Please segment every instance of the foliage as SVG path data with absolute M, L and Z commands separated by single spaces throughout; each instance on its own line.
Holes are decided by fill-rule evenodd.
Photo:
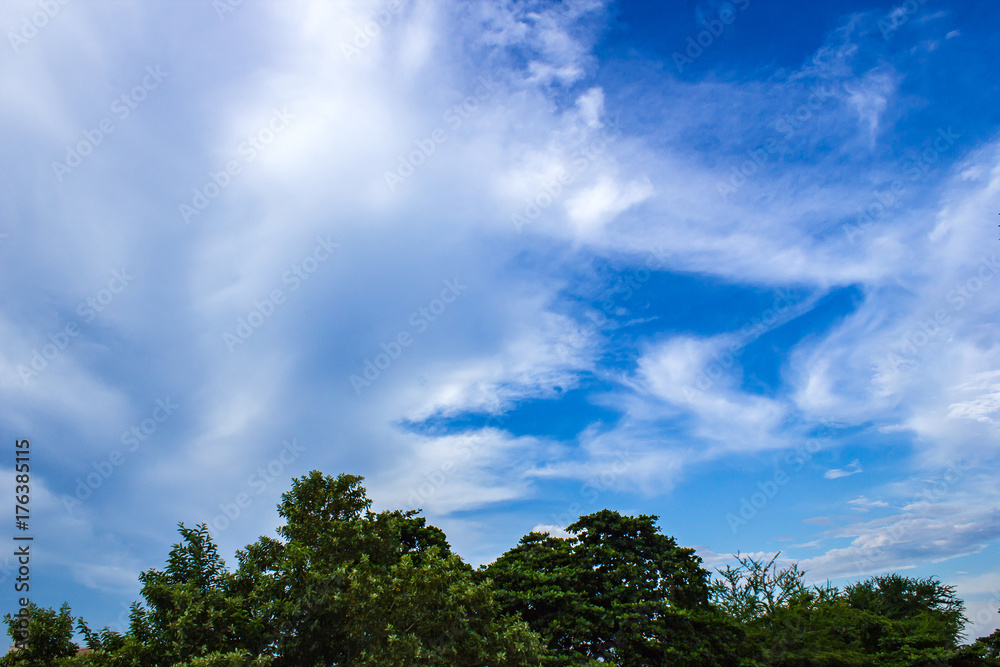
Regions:
M 178 529 L 184 541 L 173 545 L 164 571 L 150 570 L 140 574 L 141 594 L 146 602 L 146 607 L 135 607 L 132 612 L 129 636 L 142 642 L 127 642 L 123 649 L 141 662 L 167 661 L 171 664 L 187 662 L 192 659 L 214 653 L 225 653 L 241 648 L 246 613 L 242 599 L 228 592 L 231 577 L 204 523 L 190 529 L 181 524 Z
M 91 630 L 81 618 L 75 624 L 90 652 L 76 656 L 71 609 L 25 608 L 28 637 L 25 649 L 0 657 L 0 666 L 115 667 L 284 667 L 349 665 L 359 667 L 416 665 L 474 667 L 612 665 L 636 667 L 659 665 L 898 667 L 1000 667 L 1000 630 L 967 646 L 958 646 L 965 610 L 954 589 L 932 578 L 918 579 L 888 573 L 839 589 L 828 585 L 808 587 L 797 564 L 779 569 L 776 558 L 760 559 L 739 554 L 711 580 L 695 552 L 658 531 L 655 516 L 624 516 L 608 509 L 584 516 L 567 528 L 568 538 L 533 532 L 491 564 L 476 571 L 450 550 L 445 534 L 414 511 L 373 512 L 360 476 L 343 475 L 333 478 L 315 471 L 294 481 L 277 508 L 284 522 L 276 538 L 264 536 L 236 553 L 237 569 L 229 571 L 204 523 L 190 529 L 179 523 L 180 541 L 171 547 L 163 570 L 151 569 L 140 574 L 142 604 L 133 604 L 128 631 Z M 8 633 L 16 639 L 20 620 L 7 614 Z
M 30 601 L 16 614 L 5 614 L 4 618 L 8 634 L 16 644 L 23 641 L 23 649 L 0 658 L 0 665 L 49 666 L 61 658 L 76 655 L 77 647 L 72 641 L 74 623 L 68 604 L 63 604 L 58 611 L 50 608 L 42 608 Z M 22 634 L 25 623 L 26 623 L 27 637 Z
M 343 475 L 333 478 L 314 472 L 293 482 L 292 489 L 283 496 L 278 512 L 287 523 L 278 530 L 285 542 L 264 538 L 237 555 L 241 565 L 235 574 L 236 589 L 252 600 L 252 636 L 256 639 L 254 648 L 275 656 L 274 666 L 326 664 L 378 665 L 424 665 L 531 664 L 537 651 L 537 640 L 522 621 L 501 615 L 489 585 L 474 581 L 472 568 L 452 553 L 442 531 L 429 525 L 414 511 L 373 513 L 359 476 Z
M 954 667 L 1000 667 L 1000 628 L 988 636 L 980 638 L 971 645 L 960 647 L 950 665 Z
M 96 632 L 91 630 L 83 618 L 77 619 L 77 627 L 80 634 L 84 636 L 86 646 L 92 651 L 102 651 L 112 652 L 121 649 L 124 644 L 125 640 L 120 634 L 108 629 L 104 629 Z
M 542 638 L 547 650 L 543 664 L 560 665 L 605 664 L 632 665 L 661 664 L 737 664 L 731 648 L 740 643 L 741 629 L 714 614 L 708 603 L 708 572 L 700 566 L 701 559 L 690 549 L 678 547 L 674 538 L 658 533 L 655 516 L 628 517 L 606 509 L 583 517 L 566 529 L 574 536 L 565 538 L 532 532 L 482 572 L 495 586 L 504 609 L 525 619 Z
M 734 555 L 738 565 L 734 567 L 728 564 L 722 569 L 717 570 L 719 577 L 711 582 L 709 587 L 712 603 L 733 618 L 741 622 L 748 622 L 767 614 L 772 614 L 779 608 L 807 591 L 803 583 L 805 573 L 798 569 L 797 563 L 779 571 L 776 561 L 781 552 L 777 552 L 767 563 L 749 556 Z
M 475 581 L 473 569 L 452 553 L 443 532 L 427 523 L 416 511 L 373 513 L 360 477 L 345 475 L 333 478 L 315 472 L 294 481 L 278 508 L 286 523 L 277 531 L 282 539 L 265 537 L 237 552 L 238 568 L 229 572 L 204 524 L 189 529 L 180 523 L 181 541 L 171 548 L 165 568 L 141 573 L 143 605 L 133 605 L 129 629 L 123 637 L 107 630 L 93 632 L 81 621 L 80 630 L 94 653 L 78 664 L 121 666 L 173 665 L 187 667 L 337 665 L 537 665 L 538 640 L 521 620 L 501 614 L 489 584 Z
M 958 637 L 965 621 L 962 602 L 954 595 L 954 588 L 932 579 L 913 579 L 894 574 L 873 577 L 849 586 L 843 591 L 830 586 L 808 588 L 803 583 L 804 574 L 796 565 L 780 570 L 775 563 L 778 554 L 766 561 L 736 554 L 737 566 L 721 568 L 711 586 L 713 603 L 743 624 L 761 647 L 763 663 L 769 665 L 904 665 L 945 664 L 956 652 Z
M 905 643 L 926 648 L 955 648 L 965 621 L 963 602 L 955 596 L 955 587 L 942 584 L 934 578 L 921 579 L 909 578 L 893 573 L 848 586 L 844 593 L 847 603 L 852 609 L 866 611 L 893 622 L 899 626 L 880 636 L 868 638 L 869 647 L 886 651 L 898 649 Z
M 254 657 L 244 649 L 225 653 L 214 652 L 201 657 L 192 658 L 188 663 L 179 663 L 174 667 L 267 667 L 272 664 L 273 658 L 269 656 Z

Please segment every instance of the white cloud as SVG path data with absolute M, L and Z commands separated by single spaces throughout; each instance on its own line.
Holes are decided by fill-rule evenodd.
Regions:
M 602 127 L 601 117 L 604 113 L 604 97 L 603 90 L 599 87 L 595 87 L 590 89 L 578 98 L 576 102 L 582 116 L 588 127 L 596 129 Z
M 567 200 L 567 213 L 579 236 L 588 237 L 600 232 L 605 225 L 627 209 L 646 200 L 653 195 L 653 188 L 648 179 L 641 181 L 631 181 L 623 186 L 606 177 L 602 177 L 598 182 Z
M 890 507 L 887 502 L 880 500 L 873 501 L 863 495 L 848 501 L 848 504 L 852 505 L 851 509 L 861 512 L 867 512 L 872 508 L 881 508 Z M 827 478 L 836 478 L 830 476 L 827 472 Z M 837 475 L 838 477 L 843 475 Z
M 513 438 L 496 429 L 483 429 L 475 432 L 441 437 L 411 437 L 412 454 L 403 456 L 397 465 L 378 477 L 373 488 L 382 502 L 392 506 L 421 507 L 431 516 L 444 515 L 460 510 L 471 510 L 499 502 L 521 498 L 530 493 L 531 487 L 525 475 L 532 460 L 545 453 L 534 438 Z
M 836 479 L 856 474 L 863 472 L 863 469 L 858 459 L 855 459 L 843 469 L 831 469 L 824 473 L 824 477 L 828 479 Z
M 834 548 L 821 555 L 801 561 L 800 565 L 815 579 L 847 577 L 860 577 L 876 573 L 913 568 L 916 563 L 939 562 L 979 552 L 1000 535 L 1000 517 L 995 512 L 966 517 L 969 521 L 961 523 L 928 517 L 897 516 L 856 524 L 831 532 L 835 538 L 851 538 L 850 546 Z
M 532 528 L 530 532 L 547 533 L 552 537 L 567 538 L 571 538 L 575 537 L 574 534 L 567 531 L 561 526 L 543 524 L 539 524 Z

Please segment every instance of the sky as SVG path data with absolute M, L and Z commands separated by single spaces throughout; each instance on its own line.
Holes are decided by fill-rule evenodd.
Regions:
M 162 568 L 179 524 L 207 523 L 225 558 L 281 524 L 275 506 L 294 478 L 314 470 L 361 475 L 376 510 L 420 508 L 468 562 L 488 564 L 533 529 L 559 534 L 580 515 L 603 509 L 657 515 L 659 527 L 716 568 L 745 553 L 799 563 L 809 582 L 843 585 L 883 572 L 939 577 L 966 601 L 969 640 L 1000 626 L 1000 447 L 1000 277 L 1000 96 L 992 53 L 1000 6 L 988 0 L 883 2 L 506 0 L 155 1 L 7 0 L 0 7 L 0 406 L 2 498 L 15 511 L 17 441 L 30 443 L 30 519 L 22 530 L 11 516 L 8 537 L 31 535 L 30 594 L 42 606 L 69 604 L 93 626 L 122 627 L 143 570 Z M 0 559 L 0 605 L 15 610 L 17 565 L 11 545 Z

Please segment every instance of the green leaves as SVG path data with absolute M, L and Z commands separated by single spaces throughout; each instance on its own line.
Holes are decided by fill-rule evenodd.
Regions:
M 178 526 L 184 542 L 173 545 L 166 569 L 166 582 L 177 584 L 187 584 L 197 587 L 204 592 L 220 585 L 226 572 L 225 564 L 210 536 L 206 524 L 200 524 L 193 528 L 186 528 L 182 522 Z
M 843 592 L 830 586 L 807 589 L 801 582 L 803 573 L 795 566 L 780 571 L 774 564 L 774 558 L 767 562 L 737 556 L 740 566 L 719 570 L 720 578 L 713 583 L 713 599 L 719 606 L 744 624 L 762 649 L 763 665 L 829 664 L 834 665 L 885 665 L 912 666 L 935 664 L 946 665 L 955 652 L 962 616 L 962 602 L 954 597 L 954 590 L 931 579 L 911 579 L 894 574 L 877 577 L 850 586 Z
M 235 587 L 247 600 L 260 648 L 275 656 L 274 667 L 289 665 L 520 665 L 537 664 L 538 640 L 521 621 L 503 617 L 488 585 L 474 580 L 472 568 L 451 552 L 443 532 L 412 511 L 372 512 L 360 477 L 342 474 L 335 479 L 315 471 L 293 482 L 292 490 L 284 494 L 278 512 L 288 522 L 278 530 L 285 543 L 264 538 L 237 554 L 240 565 L 234 577 Z
M 278 529 L 280 535 L 290 541 L 319 545 L 325 539 L 336 534 L 336 527 L 345 528 L 360 520 L 368 511 L 372 501 L 367 498 L 365 489 L 360 484 L 363 478 L 354 475 L 342 474 L 335 479 L 314 470 L 306 476 L 293 480 L 291 490 L 283 494 L 278 509 L 279 515 L 287 521 L 286 525 Z
M 57 659 L 76 655 L 77 647 L 72 641 L 74 623 L 68 604 L 64 603 L 58 611 L 48 608 L 43 608 L 29 601 L 23 609 L 24 613 L 13 614 L 5 614 L 4 619 L 8 629 L 8 634 L 15 642 L 24 641 L 24 649 L 4 657 L 4 664 L 45 667 L 54 663 Z M 26 635 L 20 631 L 26 629 Z
M 724 569 L 717 569 L 719 577 L 710 584 L 710 591 L 713 604 L 740 622 L 748 622 L 767 614 L 772 614 L 780 607 L 809 592 L 802 582 L 805 573 L 799 570 L 796 564 L 782 570 L 776 566 L 779 551 L 767 562 L 737 553 L 734 557 L 740 565 L 733 567 L 727 564 Z
M 554 665 L 605 664 L 632 665 L 661 664 L 712 664 L 727 651 L 714 643 L 712 620 L 717 618 L 708 607 L 708 576 L 694 550 L 678 547 L 675 540 L 658 532 L 655 516 L 624 516 L 607 509 L 581 518 L 567 528 L 575 537 L 560 538 L 534 532 L 522 538 L 518 545 L 485 569 L 483 575 L 492 580 L 504 609 L 525 619 L 531 628 L 540 634 L 548 651 L 544 663 Z M 722 622 L 720 632 L 740 634 L 737 629 Z
M 139 576 L 144 604 L 133 604 L 128 632 L 92 631 L 81 619 L 76 624 L 92 654 L 76 656 L 69 606 L 56 611 L 29 605 L 27 649 L 0 658 L 2 665 L 81 667 L 305 667 L 341 665 L 355 667 L 521 667 L 530 665 L 647 667 L 651 665 L 730 666 L 1000 666 L 1000 631 L 966 647 L 956 647 L 965 611 L 953 588 L 932 579 L 911 579 L 890 573 L 845 588 L 804 586 L 802 570 L 737 554 L 738 566 L 726 566 L 712 583 L 697 554 L 659 531 L 655 515 L 625 516 L 607 509 L 582 517 L 568 527 L 570 538 L 531 532 L 488 567 L 475 570 L 450 550 L 445 534 L 413 510 L 373 512 L 360 476 L 343 475 L 333 478 L 314 471 L 294 481 L 278 507 L 285 524 L 278 529 L 279 539 L 264 536 L 236 553 L 237 569 L 229 571 L 204 523 L 191 528 L 179 523 L 180 541 L 172 546 L 163 570 L 150 569 Z M 20 621 L 7 614 L 8 632 L 14 637 Z
M 123 651 L 131 654 L 140 662 L 169 660 L 168 664 L 181 663 L 212 653 L 225 653 L 242 647 L 243 638 L 248 635 L 249 616 L 244 599 L 235 589 L 235 579 L 226 567 L 204 523 L 190 529 L 179 523 L 182 541 L 172 546 L 165 571 L 151 570 L 140 573 L 141 593 L 147 606 L 133 608 L 130 627 Z

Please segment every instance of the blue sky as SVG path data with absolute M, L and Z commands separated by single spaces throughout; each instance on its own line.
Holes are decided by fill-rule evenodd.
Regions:
M 843 584 L 884 570 L 938 576 L 965 597 L 976 637 L 998 626 L 1000 355 L 997 330 L 1000 187 L 1000 97 L 991 50 L 1000 9 L 992 2 L 601 2 L 398 1 L 129 3 L 27 0 L 2 3 L 0 214 L 0 427 L 7 441 L 28 438 L 32 453 L 32 594 L 44 605 L 68 602 L 94 625 L 114 624 L 138 592 L 137 574 L 163 564 L 178 523 L 208 522 L 225 556 L 278 526 L 275 505 L 292 477 L 314 470 L 362 474 L 378 508 L 421 507 L 467 560 L 488 563 L 532 529 L 559 531 L 578 516 L 604 507 L 659 515 L 661 528 L 717 567 L 738 550 L 800 562 L 811 581 Z M 0 600 L 14 608 L 10 557 L 0 560 Z M 13 506 L 13 453 L 0 486 Z

